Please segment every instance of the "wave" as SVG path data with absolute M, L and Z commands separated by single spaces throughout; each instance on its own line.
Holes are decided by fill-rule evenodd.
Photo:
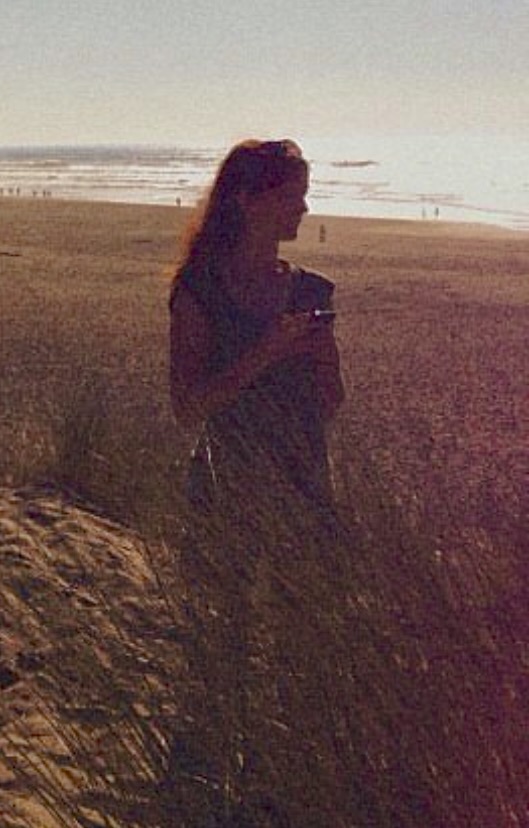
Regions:
M 445 215 L 461 216 L 519 227 L 529 223 L 529 213 L 525 208 L 529 186 L 525 171 L 520 175 L 519 154 L 514 153 L 512 164 L 506 167 L 504 158 L 500 158 L 502 178 L 492 175 L 488 182 L 475 172 L 474 166 L 462 163 L 454 170 L 454 154 L 433 165 L 430 153 L 401 156 L 392 146 L 391 156 L 384 160 L 383 154 L 362 157 L 358 161 L 338 152 L 332 158 L 311 160 L 311 185 L 309 200 L 312 210 L 341 215 L 378 215 L 382 217 L 420 217 L 423 212 L 440 205 Z M 203 194 L 224 152 L 222 148 L 210 147 L 138 145 L 96 145 L 98 146 L 0 147 L 0 195 L 26 194 L 45 189 L 56 197 L 174 205 L 176 197 L 184 205 L 194 204 Z

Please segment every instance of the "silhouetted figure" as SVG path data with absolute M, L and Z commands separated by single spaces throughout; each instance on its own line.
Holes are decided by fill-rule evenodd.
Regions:
M 326 228 L 324 224 L 321 224 L 319 230 L 319 242 L 321 243 L 325 243 L 327 235 Z
M 187 492 L 192 509 L 201 515 L 201 522 L 235 527 L 238 537 L 246 532 L 249 549 L 265 543 L 255 530 L 255 514 L 265 515 L 280 508 L 281 518 L 295 534 L 304 508 L 323 525 L 332 513 L 324 423 L 333 417 L 344 395 L 331 316 L 315 317 L 314 309 L 329 309 L 334 286 L 326 277 L 293 265 L 278 256 L 279 241 L 294 240 L 306 208 L 309 168 L 296 143 L 286 141 L 248 141 L 236 146 L 222 163 L 200 223 L 192 236 L 174 281 L 171 299 L 171 365 L 174 412 L 179 421 L 195 424 L 199 418 L 205 425 L 190 462 Z M 280 483 L 292 499 L 276 497 Z M 320 241 L 326 238 L 325 225 L 320 226 Z
M 324 425 L 333 418 L 344 396 L 331 313 L 319 315 L 315 311 L 331 311 L 333 283 L 321 274 L 290 263 L 279 255 L 279 242 L 295 241 L 306 206 L 310 167 L 295 142 L 247 140 L 235 146 L 223 160 L 203 209 L 194 218 L 171 291 L 171 392 L 175 417 L 185 429 L 200 427 L 200 435 L 189 458 L 184 493 L 186 500 L 180 562 L 189 613 L 201 613 L 204 606 L 210 606 L 211 634 L 222 655 L 209 672 L 206 698 L 191 700 L 215 722 L 223 722 L 223 766 L 217 769 L 222 786 L 228 757 L 236 776 L 261 759 L 253 755 L 252 704 L 255 667 L 252 656 L 254 629 L 252 586 L 263 568 L 286 565 L 292 556 L 308 557 L 307 543 L 326 554 L 335 539 L 337 528 Z M 202 687 L 200 667 L 209 656 L 207 637 L 198 636 L 190 663 L 191 686 Z M 253 811 L 238 814 L 230 826 L 254 826 L 280 825 L 278 814 Z M 295 635 L 291 628 L 273 631 L 277 665 L 287 658 Z M 191 744 L 200 737 L 191 724 L 185 738 Z M 234 760 L 242 754 L 243 766 Z

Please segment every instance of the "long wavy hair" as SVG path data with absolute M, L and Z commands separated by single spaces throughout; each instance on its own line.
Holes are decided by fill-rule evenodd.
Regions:
M 249 139 L 234 146 L 221 163 L 209 192 L 193 216 L 183 240 L 181 256 L 173 282 L 173 291 L 183 271 L 193 270 L 197 273 L 203 268 L 221 261 L 232 254 L 244 233 L 245 225 L 244 214 L 237 197 L 242 193 L 256 195 L 281 185 L 307 171 L 308 165 L 298 145 L 289 139 L 277 141 L 264 141 Z

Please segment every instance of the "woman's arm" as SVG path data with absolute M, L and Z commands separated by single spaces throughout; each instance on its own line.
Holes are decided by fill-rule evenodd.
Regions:
M 192 425 L 236 400 L 243 389 L 249 385 L 272 364 L 288 356 L 312 351 L 313 341 L 317 333 L 309 313 L 284 316 L 261 338 L 257 344 L 244 353 L 238 361 L 225 370 L 211 377 L 207 373 L 207 362 L 213 343 L 208 323 L 199 305 L 188 290 L 181 286 L 173 300 L 171 314 L 171 398 L 175 416 L 182 422 Z
M 183 423 L 193 424 L 197 417 L 201 420 L 202 414 L 197 408 L 195 388 L 200 386 L 203 381 L 211 345 L 211 336 L 205 317 L 198 304 L 187 289 L 180 287 L 172 300 L 170 326 L 170 386 L 172 407 L 176 418 Z

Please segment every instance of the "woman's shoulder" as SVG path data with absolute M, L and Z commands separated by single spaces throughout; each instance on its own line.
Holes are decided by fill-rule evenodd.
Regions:
M 326 308 L 330 303 L 334 289 L 334 283 L 324 274 L 318 271 L 308 269 L 292 264 L 291 269 L 293 280 L 293 286 L 294 300 L 297 308 L 301 310 L 316 307 Z
M 176 297 L 182 293 L 187 296 L 192 298 L 203 310 L 207 310 L 211 302 L 211 297 L 213 289 L 212 281 L 208 268 L 201 269 L 198 273 L 195 268 L 185 267 L 178 274 L 173 283 L 170 299 L 170 307 L 172 307 Z

